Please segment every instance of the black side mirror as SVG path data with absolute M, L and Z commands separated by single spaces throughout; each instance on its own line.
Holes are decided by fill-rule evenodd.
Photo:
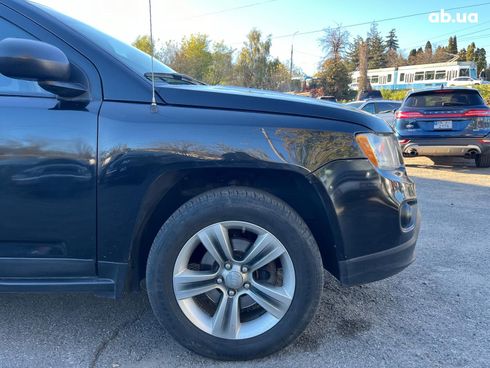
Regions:
M 0 41 L 0 73 L 10 78 L 35 81 L 68 81 L 70 77 L 70 64 L 64 53 L 56 47 L 43 42 L 25 39 L 8 38 Z
M 86 88 L 81 83 L 72 83 L 71 79 L 72 75 L 72 68 L 68 59 L 64 53 L 56 47 L 40 41 L 26 39 L 8 38 L 0 41 L 0 73 L 10 78 L 17 79 L 35 81 L 44 89 L 52 93 L 61 97 L 70 99 L 78 97 L 87 92 Z

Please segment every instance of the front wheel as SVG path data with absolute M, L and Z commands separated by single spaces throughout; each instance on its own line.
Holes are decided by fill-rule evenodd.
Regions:
M 323 281 L 323 271 L 318 247 L 308 227 L 295 211 L 282 201 L 266 193 L 248 188 L 226 188 L 208 192 L 194 198 L 178 209 L 162 227 L 155 239 L 149 255 L 147 269 L 147 285 L 150 302 L 156 317 L 180 343 L 196 353 L 217 359 L 232 360 L 246 360 L 266 356 L 288 345 L 305 329 L 315 312 L 320 298 Z

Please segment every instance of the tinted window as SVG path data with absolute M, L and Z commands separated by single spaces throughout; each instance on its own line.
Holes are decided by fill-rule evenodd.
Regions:
M 436 71 L 435 78 L 436 79 L 445 79 L 446 77 L 446 72 L 444 71 Z
M 369 103 L 365 105 L 362 109 L 362 110 L 367 112 L 372 113 L 374 114 L 375 112 L 374 103 Z
M 433 80 L 435 75 L 435 72 L 433 71 L 429 71 L 425 72 L 425 79 L 428 80 Z
M 399 108 L 401 104 L 402 103 L 390 102 L 380 102 L 376 103 L 376 113 L 386 112 L 387 111 L 391 111 Z
M 400 76 L 400 81 L 404 81 L 405 75 L 405 73 L 401 73 Z
M 415 81 L 419 81 L 424 79 L 424 72 L 416 72 L 415 75 Z
M 436 91 L 431 91 L 413 94 L 409 97 L 407 99 L 404 106 L 411 107 L 433 107 L 456 106 L 464 106 L 483 105 L 484 101 L 477 91 L 467 90 L 440 90 Z
M 53 96 L 41 88 L 36 82 L 26 81 L 8 78 L 0 74 L 0 95 L 43 96 Z M 6 38 L 14 38 L 35 39 L 31 35 L 4 19 L 0 17 L 0 41 Z

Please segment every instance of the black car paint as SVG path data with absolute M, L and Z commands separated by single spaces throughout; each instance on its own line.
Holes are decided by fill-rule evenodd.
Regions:
M 60 48 L 87 77 L 90 99 L 80 104 L 44 97 L 0 96 L 0 180 L 2 184 L 0 234 L 0 291 L 91 291 L 117 297 L 127 284 L 137 285 L 141 274 L 138 269 L 147 249 L 150 223 L 159 215 L 164 220 L 179 203 L 174 201 L 176 190 L 185 187 L 184 199 L 207 187 L 194 188 L 192 183 L 208 172 L 220 179 L 210 187 L 237 182 L 229 176 L 236 173 L 240 178 L 263 178 L 263 186 L 267 188 L 269 179 L 280 178 L 279 185 L 274 181 L 275 190 L 302 202 L 307 195 L 291 185 L 286 178 L 295 178 L 308 190 L 311 206 L 320 212 L 311 213 L 311 225 L 322 251 L 325 267 L 347 285 L 371 281 L 388 276 L 412 262 L 418 226 L 405 232 L 399 225 L 399 205 L 408 201 L 416 207 L 415 189 L 403 168 L 393 172 L 377 171 L 366 159 L 355 142 L 354 135 L 360 132 L 390 133 L 390 129 L 383 121 L 365 113 L 328 103 L 269 92 L 224 87 L 159 85 L 157 89 L 158 112 L 150 110 L 151 84 L 65 25 L 29 4 L 18 0 L 0 0 L 0 15 L 30 33 L 36 38 Z M 403 253 L 401 262 L 391 264 L 389 256 L 380 264 L 378 256 L 370 263 L 369 256 L 397 252 L 394 247 L 409 243 L 409 251 Z

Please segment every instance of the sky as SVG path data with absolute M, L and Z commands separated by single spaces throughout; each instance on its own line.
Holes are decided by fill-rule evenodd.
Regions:
M 352 38 L 358 35 L 365 37 L 371 21 L 379 21 L 378 27 L 382 35 L 387 35 L 392 28 L 396 29 L 401 49 L 406 54 L 410 49 L 421 47 L 429 40 L 435 45 L 446 45 L 449 35 L 457 35 L 459 49 L 474 41 L 478 47 L 486 47 L 490 56 L 490 1 L 478 0 L 374 0 L 364 1 L 344 0 L 340 1 L 324 0 L 152 0 L 154 37 L 161 42 L 168 40 L 180 40 L 194 32 L 208 34 L 213 41 L 222 41 L 239 50 L 248 32 L 254 27 L 261 30 L 263 34 L 272 36 L 272 54 L 284 61 L 290 60 L 291 44 L 294 44 L 294 65 L 300 67 L 309 75 L 314 74 L 324 53 L 319 42 L 324 33 L 323 28 L 341 26 L 346 28 Z M 34 0 L 91 25 L 130 44 L 138 35 L 149 34 L 148 0 Z M 435 22 L 440 16 L 441 9 L 450 14 L 454 22 Z M 401 19 L 381 20 L 436 11 L 439 16 L 422 14 Z M 467 7 L 462 9 L 448 10 L 457 7 Z

